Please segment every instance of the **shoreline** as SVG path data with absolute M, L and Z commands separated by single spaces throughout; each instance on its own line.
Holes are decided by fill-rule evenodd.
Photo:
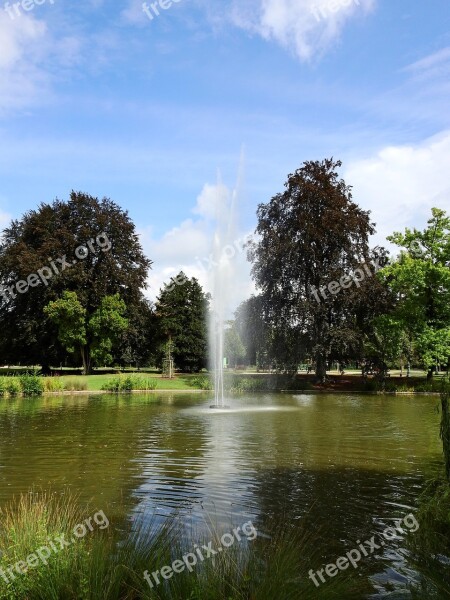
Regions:
M 29 396 L 25 396 L 21 394 L 12 397 L 6 396 L 0 399 L 6 399 L 8 400 L 20 398 L 25 399 L 35 399 L 47 397 L 66 396 L 106 395 L 113 396 L 117 396 L 139 394 L 165 394 L 169 393 L 184 394 L 205 394 L 212 393 L 212 390 L 204 390 L 194 389 L 190 390 L 176 389 L 159 389 L 154 390 L 133 390 L 117 392 L 110 392 L 103 390 L 68 390 L 53 392 L 45 392 L 41 395 Z M 440 392 L 393 391 L 381 392 L 362 390 L 363 391 L 351 390 L 320 389 L 310 390 L 295 390 L 279 389 L 281 390 L 253 391 L 249 391 L 232 394 L 235 397 L 252 394 L 275 394 L 279 393 L 288 394 L 297 394 L 312 395 L 310 394 L 359 395 L 396 396 L 413 396 L 417 395 L 424 396 L 439 396 Z

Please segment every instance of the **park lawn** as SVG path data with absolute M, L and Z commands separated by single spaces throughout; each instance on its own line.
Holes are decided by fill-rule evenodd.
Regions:
M 64 375 L 60 377 L 61 381 L 75 383 L 74 388 L 85 389 L 89 391 L 100 391 L 105 384 L 115 376 L 110 374 L 101 373 L 86 376 L 80 375 Z M 193 376 L 191 375 L 180 375 L 171 380 L 162 378 L 161 374 L 149 373 L 140 373 L 140 375 L 156 380 L 158 382 L 156 390 L 192 390 L 196 388 L 189 383 Z

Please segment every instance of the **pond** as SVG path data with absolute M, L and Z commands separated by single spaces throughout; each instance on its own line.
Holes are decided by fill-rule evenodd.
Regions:
M 159 394 L 151 395 L 47 397 L 40 399 L 0 400 L 0 506 L 21 493 L 50 489 L 58 493 L 73 492 L 111 516 L 135 522 L 150 515 L 157 521 L 175 514 L 189 527 L 212 519 L 222 526 L 241 524 L 251 519 L 262 533 L 271 521 L 306 526 L 317 533 L 317 545 L 324 562 L 310 564 L 314 571 L 356 547 L 356 540 L 368 540 L 413 511 L 425 480 L 437 472 L 442 462 L 436 396 L 400 396 L 304 394 L 259 394 L 229 398 L 230 411 L 210 410 L 211 394 Z M 400 535 L 385 545 L 381 555 L 365 557 L 364 571 L 382 598 L 389 590 L 401 588 L 412 575 L 402 548 L 404 536 Z

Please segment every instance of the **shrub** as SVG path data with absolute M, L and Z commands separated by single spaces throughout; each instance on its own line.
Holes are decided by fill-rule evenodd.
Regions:
M 24 396 L 39 396 L 43 394 L 44 388 L 44 383 L 42 378 L 35 374 L 25 374 L 19 377 L 22 391 Z
M 415 384 L 414 388 L 416 392 L 443 392 L 449 389 L 449 381 L 445 377 L 441 379 L 433 379 L 430 381 L 420 382 Z
M 190 380 L 189 383 L 191 386 L 197 389 L 209 391 L 214 389 L 214 384 L 212 380 L 208 377 L 204 376 L 198 376 L 200 377 L 195 377 Z
M 155 390 L 157 387 L 157 380 L 138 375 L 118 375 L 106 381 L 100 389 L 114 393 L 125 392 L 130 392 L 134 390 L 146 391 Z
M 7 390 L 7 382 L 5 377 L 0 377 L 0 397 L 3 397 L 5 394 Z
M 6 389 L 9 395 L 9 396 L 14 397 L 21 393 L 22 390 L 20 382 L 18 378 L 14 376 L 11 376 L 6 378 Z

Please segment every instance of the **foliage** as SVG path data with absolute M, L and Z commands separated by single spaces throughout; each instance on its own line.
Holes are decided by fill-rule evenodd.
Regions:
M 229 366 L 236 366 L 244 360 L 246 352 L 243 344 L 234 322 L 230 322 L 229 327 L 225 330 L 224 341 L 224 355 L 228 360 Z
M 293 378 L 291 376 L 277 375 L 269 376 L 257 376 L 253 377 L 233 376 L 227 376 L 224 382 L 225 388 L 228 392 L 233 393 L 262 392 L 270 392 L 284 390 L 306 391 L 312 389 L 312 385 L 308 382 L 301 379 Z
M 395 233 L 387 238 L 402 249 L 399 257 L 382 271 L 381 276 L 397 297 L 398 302 L 393 316 L 401 324 L 412 344 L 421 364 L 429 371 L 430 378 L 437 364 L 448 363 L 450 356 L 450 270 L 448 266 L 450 258 L 450 219 L 443 210 L 433 208 L 427 228 L 423 231 L 406 229 L 404 233 Z
M 219 546 L 220 533 L 212 522 L 207 534 L 199 535 L 193 529 L 189 535 L 182 535 L 175 517 L 157 528 L 150 516 L 147 526 L 141 526 L 125 539 L 117 539 L 114 535 L 114 522 L 103 532 L 96 529 L 81 539 L 74 540 L 68 548 L 53 554 L 46 565 L 42 563 L 8 584 L 0 576 L 0 600 L 15 600 L 23 597 L 29 600 L 162 600 L 178 600 L 182 598 L 193 600 L 247 600 L 251 598 L 262 600 L 306 598 L 318 600 L 361 599 L 369 590 L 361 579 L 348 572 L 316 589 L 307 574 L 313 560 L 319 563 L 323 560 L 317 551 L 317 533 L 306 528 L 293 530 L 284 524 L 276 524 L 265 534 L 248 543 L 237 543 L 211 559 L 201 562 L 190 572 L 186 569 L 167 580 L 162 585 L 151 588 L 142 575 L 169 564 L 194 548 L 209 544 L 214 548 Z M 37 548 L 48 545 L 49 540 L 72 539 L 73 528 L 89 514 L 89 509 L 81 509 L 74 498 L 67 494 L 63 496 L 27 494 L 21 497 L 18 505 L 12 505 L 2 512 L 0 543 L 0 568 L 6 568 L 24 559 Z
M 43 394 L 44 388 L 43 378 L 40 377 L 36 374 L 25 374 L 20 377 L 20 384 L 22 392 L 24 396 L 40 396 Z
M 45 392 L 60 392 L 64 391 L 65 387 L 63 381 L 58 377 L 45 377 L 43 380 L 43 384 Z
M 20 394 L 22 391 L 21 383 L 18 377 L 7 377 L 6 380 L 6 389 L 9 395 L 9 396 L 14 397 Z
M 115 362 L 123 367 L 128 366 L 132 366 L 136 368 L 151 364 L 156 338 L 154 306 L 148 299 L 144 298 L 139 302 L 127 307 L 128 328 L 122 332 L 120 339 L 120 343 L 116 351 Z
M 214 388 L 214 382 L 208 377 L 204 376 L 202 377 L 195 377 L 190 380 L 190 384 L 191 386 L 197 389 L 205 390 L 213 390 Z
M 155 390 L 157 387 L 157 380 L 137 375 L 119 375 L 112 378 L 105 383 L 102 387 L 103 390 L 116 393 L 123 392 L 130 392 L 134 390 L 146 391 Z
M 141 302 L 151 261 L 144 256 L 134 224 L 129 217 L 117 204 L 106 198 L 101 200 L 80 192 L 72 192 L 68 201 L 56 200 L 49 204 L 43 203 L 35 210 L 28 211 L 20 220 L 15 220 L 5 229 L 0 247 L 0 285 L 11 286 L 20 280 L 24 281 L 44 267 L 50 268 L 49 259 L 59 268 L 59 272 L 48 279 L 46 286 L 38 277 L 26 293 L 17 294 L 8 301 L 0 300 L 0 325 L 2 332 L 0 343 L 0 362 L 7 364 L 42 364 L 46 373 L 50 364 L 66 363 L 67 355 L 58 338 L 58 329 L 48 318 L 44 318 L 44 308 L 51 302 L 63 297 L 64 291 L 74 292 L 90 318 L 99 307 L 103 297 L 119 294 L 129 310 Z M 76 250 L 90 242 L 91 246 L 84 254 L 75 254 Z M 59 260 L 64 258 L 68 265 L 63 271 Z
M 264 322 L 263 300 L 262 296 L 252 296 L 248 299 L 240 304 L 235 313 L 235 327 L 241 339 L 246 351 L 246 364 L 255 365 L 260 368 L 266 368 L 269 366 L 268 355 L 268 349 L 270 345 L 269 332 L 269 326 Z
M 113 347 L 118 341 L 120 336 L 127 328 L 128 322 L 124 315 L 126 308 L 125 304 L 118 294 L 102 298 L 99 306 L 89 318 L 86 310 L 79 301 L 76 293 L 65 291 L 61 299 L 51 302 L 44 308 L 44 312 L 53 323 L 57 326 L 59 339 L 67 351 L 71 353 L 78 351 L 82 359 L 84 373 L 89 374 L 91 370 L 91 358 L 99 364 L 111 364 L 113 358 L 112 353 Z
M 155 305 L 156 325 L 161 350 L 159 358 L 160 365 L 164 356 L 164 348 L 169 338 L 172 343 L 172 353 L 176 368 L 186 372 L 198 372 L 207 366 L 207 344 L 208 340 L 207 325 L 209 298 L 203 291 L 196 278 L 189 279 L 182 272 L 176 277 L 171 279 L 170 283 L 165 285 L 161 291 Z
M 81 304 L 75 292 L 64 291 L 62 297 L 55 301 L 49 303 L 44 309 L 44 314 L 58 327 L 58 338 L 68 352 L 73 354 L 78 349 L 87 345 L 86 318 L 86 310 Z
M 367 302 L 357 286 L 334 295 L 325 293 L 325 300 L 315 296 L 323 285 L 326 289 L 330 282 L 339 281 L 344 274 L 352 273 L 363 264 L 369 265 L 372 258 L 368 245 L 368 236 L 375 232 L 368 213 L 359 208 L 352 200 L 351 188 L 339 178 L 336 169 L 342 165 L 340 161 L 328 160 L 307 162 L 293 174 L 289 175 L 285 193 L 275 195 L 269 203 L 258 205 L 257 241 L 253 241 L 248 255 L 253 264 L 253 276 L 262 293 L 265 319 L 272 331 L 272 355 L 282 359 L 294 371 L 309 353 L 316 362 L 316 374 L 319 380 L 325 380 L 326 364 L 329 359 L 358 353 L 361 335 L 357 320 L 363 322 L 364 311 L 369 307 L 377 315 L 377 306 L 384 294 L 370 294 L 371 302 Z M 371 277 L 370 286 L 378 285 L 376 278 Z
M 125 332 L 128 326 L 128 321 L 124 316 L 126 309 L 124 301 L 120 297 L 118 293 L 113 296 L 105 296 L 101 301 L 99 308 L 95 311 L 90 319 L 88 328 L 92 342 L 91 347 L 92 353 L 92 357 L 97 364 L 110 365 L 113 359 L 112 353 L 114 344 L 117 344 L 121 334 Z
M 86 380 L 79 377 L 74 377 L 76 378 L 65 379 L 64 382 L 64 390 L 69 391 L 83 391 L 88 389 L 88 384 Z
M 65 539 L 71 539 L 70 534 L 81 516 L 75 499 L 65 496 L 59 498 L 50 494 L 26 494 L 21 497 L 17 506 L 11 505 L 0 511 L 1 518 L 0 533 L 0 568 L 5 569 L 21 561 L 41 547 L 48 546 L 49 541 L 56 541 L 61 535 L 65 535 Z M 29 570 L 23 576 L 18 575 L 6 585 L 3 578 L 0 583 L 0 599 L 5 600 L 15 600 L 19 598 L 26 598 L 40 600 L 67 597 L 65 593 L 69 594 L 78 586 L 78 598 L 87 598 L 86 580 L 91 568 L 91 559 L 90 554 L 92 538 L 88 536 L 71 543 L 70 550 L 63 550 L 52 554 L 51 559 L 46 565 L 42 561 L 34 568 Z

